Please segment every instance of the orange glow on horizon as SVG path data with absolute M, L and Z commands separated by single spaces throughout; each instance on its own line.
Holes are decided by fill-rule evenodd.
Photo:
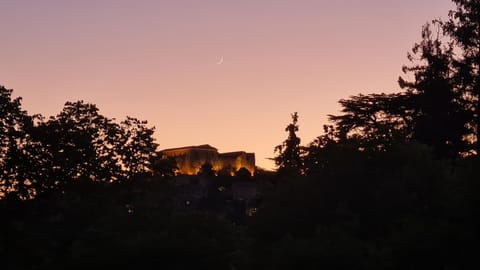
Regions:
M 144 120 L 156 127 L 155 136 L 162 149 L 185 145 L 213 144 L 222 152 L 241 150 L 256 153 L 256 165 L 268 169 L 273 169 L 274 147 L 286 139 L 285 126 L 290 122 L 290 113 L 299 112 L 299 136 L 305 145 L 322 133 L 327 114 L 335 114 L 338 110 L 337 100 L 353 94 L 398 91 L 397 81 L 402 65 L 407 63 L 406 54 L 420 38 L 421 25 L 433 18 L 445 17 L 453 5 L 450 0 L 360 1 L 222 1 L 218 0 L 138 1 L 113 0 L 91 1 L 45 1 L 3 1 L 0 5 L 5 23 L 0 25 L 0 31 L 6 39 L 0 51 L 0 84 L 15 90 L 13 96 L 21 96 L 23 107 L 31 114 L 40 113 L 47 117 L 59 113 L 66 101 L 84 100 L 96 104 L 104 116 L 122 120 L 128 115 Z

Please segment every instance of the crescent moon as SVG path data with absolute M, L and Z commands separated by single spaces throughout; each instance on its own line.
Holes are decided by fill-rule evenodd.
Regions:
M 220 59 L 217 63 L 218 65 L 222 64 L 224 59 L 222 55 Z

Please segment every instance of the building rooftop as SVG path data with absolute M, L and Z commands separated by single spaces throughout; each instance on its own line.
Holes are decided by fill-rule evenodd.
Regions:
M 165 149 L 160 151 L 160 152 L 169 151 L 180 150 L 193 149 L 210 150 L 218 151 L 217 149 L 213 147 L 208 144 L 202 144 L 204 145 L 193 146 L 189 146 L 174 148 Z
M 248 154 L 244 151 L 234 151 L 236 152 L 231 152 L 221 153 L 218 155 L 225 156 L 237 156 L 241 154 Z

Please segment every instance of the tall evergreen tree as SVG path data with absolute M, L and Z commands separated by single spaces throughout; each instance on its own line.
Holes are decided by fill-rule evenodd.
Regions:
M 413 132 L 412 137 L 421 143 L 431 146 L 436 156 L 453 158 L 469 149 L 463 138 L 468 133 L 467 126 L 469 119 L 461 94 L 455 86 L 453 62 L 454 46 L 453 42 L 441 42 L 444 38 L 441 32 L 441 26 L 437 21 L 432 24 L 426 24 L 422 31 L 422 41 L 414 45 L 412 53 L 407 55 L 413 66 L 403 66 L 403 73 L 413 73 L 415 81 L 409 82 L 400 77 L 398 82 L 402 88 L 406 88 L 411 101 L 411 108 L 414 112 Z M 432 26 L 437 29 L 435 37 L 432 32 Z
M 299 129 L 297 122 L 298 122 L 298 115 L 296 111 L 291 115 L 292 121 L 285 129 L 286 132 L 288 132 L 288 136 L 286 140 L 281 144 L 275 147 L 275 152 L 278 152 L 278 155 L 273 159 L 278 167 L 279 173 L 296 174 L 301 174 L 302 172 L 303 163 L 301 155 L 300 138 L 295 134 Z
M 456 9 L 449 12 L 449 20 L 443 23 L 443 30 L 453 40 L 456 47 L 455 52 L 457 56 L 455 60 L 456 72 L 456 83 L 463 96 L 469 104 L 465 106 L 473 112 L 473 116 L 470 125 L 473 130 L 470 140 L 476 143 L 475 151 L 480 154 L 480 143 L 478 133 L 480 129 L 480 0 L 452 0 L 456 5 Z

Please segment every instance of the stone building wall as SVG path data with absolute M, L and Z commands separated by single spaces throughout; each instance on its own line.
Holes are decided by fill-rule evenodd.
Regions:
M 254 153 L 247 153 L 243 151 L 224 153 L 218 153 L 217 149 L 209 145 L 201 145 L 199 146 L 191 146 L 178 148 L 166 149 L 161 151 L 162 155 L 175 158 L 179 170 L 179 174 L 193 175 L 198 173 L 202 165 L 206 163 L 210 163 L 215 171 L 220 171 L 225 169 L 230 170 L 234 173 L 243 167 L 249 170 L 253 176 L 255 169 L 255 157 Z

